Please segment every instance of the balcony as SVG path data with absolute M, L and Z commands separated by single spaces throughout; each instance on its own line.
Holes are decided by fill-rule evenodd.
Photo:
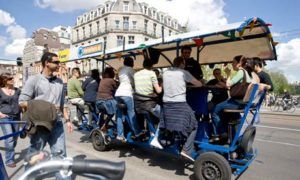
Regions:
M 79 43 L 95 38 L 97 38 L 109 33 L 125 33 L 142 34 L 148 36 L 154 39 L 156 38 L 160 38 L 162 35 L 156 31 L 156 33 L 153 31 L 147 30 L 146 32 L 144 28 L 138 28 L 126 27 L 122 27 L 108 26 L 110 27 L 98 29 L 98 32 L 93 32 L 91 35 L 87 34 L 84 36 L 79 37 L 77 40 L 72 40 L 72 43 Z

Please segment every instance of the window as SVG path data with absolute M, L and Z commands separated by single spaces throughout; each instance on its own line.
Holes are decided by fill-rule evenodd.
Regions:
M 98 21 L 96 22 L 97 26 L 97 33 L 101 32 L 100 31 L 100 22 Z
M 120 29 L 120 21 L 119 20 L 115 20 L 115 27 L 116 29 Z
M 157 11 L 153 10 L 152 18 L 155 19 L 156 19 L 156 12 Z
M 133 26 L 131 27 L 134 29 L 138 28 L 137 27 L 137 21 L 132 21 Z
M 169 31 L 169 36 L 173 35 L 172 34 L 172 31 L 170 29 Z
M 124 30 L 128 30 L 129 28 L 129 17 L 123 17 L 123 28 Z
M 128 36 L 128 44 L 134 44 L 135 43 L 134 38 L 136 37 L 132 36 Z
M 92 35 L 92 24 L 89 24 L 90 36 Z
M 155 37 L 156 35 L 157 24 L 155 22 L 153 25 L 153 33 Z
M 94 40 L 96 41 L 96 42 L 100 40 L 98 38 Z
M 86 37 L 85 34 L 85 27 L 82 27 L 83 33 L 83 37 L 85 38 Z
M 124 1 L 123 4 L 123 11 L 128 12 L 129 10 L 129 2 L 128 1 Z
M 148 20 L 144 20 L 144 32 L 147 33 L 148 25 Z
M 79 40 L 79 29 L 76 29 L 76 32 L 77 40 Z
M 105 23 L 105 31 L 107 31 L 107 25 L 108 21 L 107 23 L 107 18 L 104 19 Z
M 91 42 L 92 41 L 88 41 L 89 45 Z
M 148 9 L 145 5 L 144 7 L 144 14 L 146 14 L 147 16 Z
M 120 46 L 124 45 L 123 44 L 123 36 L 117 36 L 117 47 Z
M 150 38 L 145 38 L 145 41 L 148 41 L 149 39 Z

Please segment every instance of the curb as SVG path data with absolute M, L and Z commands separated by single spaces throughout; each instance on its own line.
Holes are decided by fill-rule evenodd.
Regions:
M 300 116 L 300 114 L 296 113 L 296 114 L 291 113 L 287 113 L 273 112 L 264 111 L 260 111 L 260 114 L 274 115 L 289 116 L 293 116 L 297 117 Z

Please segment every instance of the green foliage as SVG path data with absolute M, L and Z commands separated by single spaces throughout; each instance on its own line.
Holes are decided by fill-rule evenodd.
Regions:
M 285 90 L 289 91 L 289 92 L 294 93 L 290 91 L 293 90 L 292 89 L 290 85 L 289 84 L 287 79 L 283 73 L 284 72 L 278 71 L 269 71 L 270 76 L 272 80 L 274 88 L 274 93 L 278 94 L 282 94 L 284 91 Z

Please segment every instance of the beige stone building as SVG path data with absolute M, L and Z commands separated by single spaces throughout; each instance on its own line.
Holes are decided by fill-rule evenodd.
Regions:
M 72 29 L 72 46 L 79 47 L 84 46 L 98 42 L 106 42 L 106 49 L 114 48 L 123 45 L 123 40 L 127 44 L 141 43 L 148 40 L 162 37 L 163 32 L 164 33 L 164 37 L 180 33 L 182 29 L 177 20 L 165 13 L 161 12 L 145 3 L 139 3 L 134 0 L 117 0 L 115 1 L 108 1 L 77 17 L 76 24 Z
M 68 34 L 67 29 L 61 26 L 56 28 L 56 31 L 50 30 L 45 28 L 41 28 L 32 33 L 32 37 L 31 39 L 27 41 L 25 47 L 23 51 L 23 55 L 22 59 L 23 65 L 23 70 L 24 80 L 25 80 L 31 75 L 41 72 L 42 67 L 41 66 L 40 60 L 43 53 L 46 51 L 57 53 L 60 49 L 61 50 L 71 47 L 70 46 L 68 39 L 69 37 L 70 39 L 70 34 Z

